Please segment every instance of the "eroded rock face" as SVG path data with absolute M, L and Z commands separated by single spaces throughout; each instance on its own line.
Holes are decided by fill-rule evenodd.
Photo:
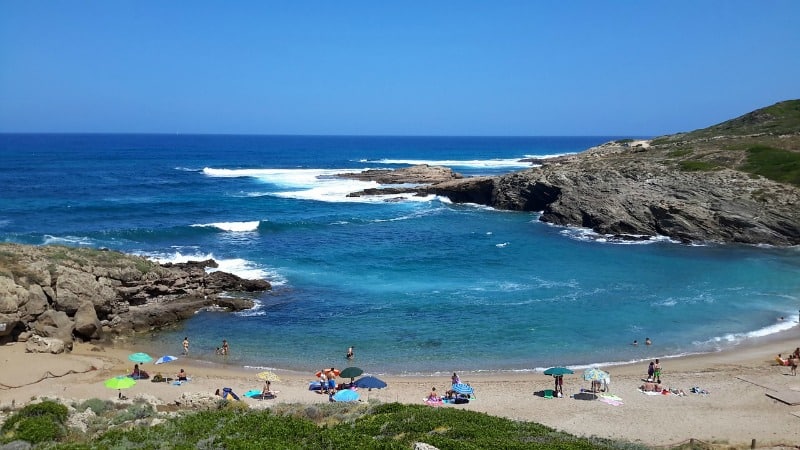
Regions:
M 214 305 L 236 310 L 252 307 L 252 300 L 231 295 L 220 297 L 222 293 L 254 293 L 269 290 L 271 285 L 265 280 L 244 280 L 237 276 L 222 272 L 207 273 L 205 268 L 213 268 L 218 265 L 212 260 L 162 266 L 140 257 L 109 251 L 60 247 L 39 247 L 0 243 L 0 343 L 17 340 L 29 340 L 35 336 L 56 338 L 64 342 L 65 348 L 71 349 L 73 338 L 92 340 L 104 337 L 104 333 L 119 334 L 157 329 L 189 318 L 199 309 Z

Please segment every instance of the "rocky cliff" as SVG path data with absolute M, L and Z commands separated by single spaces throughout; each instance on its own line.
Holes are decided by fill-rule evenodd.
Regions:
M 800 245 L 800 100 L 792 100 L 761 109 L 732 120 L 705 129 L 643 141 L 626 140 L 611 142 L 575 155 L 537 161 L 540 166 L 499 177 L 453 179 L 411 189 L 392 188 L 391 193 L 397 195 L 406 192 L 416 195 L 434 194 L 447 197 L 454 202 L 467 202 L 488 205 L 499 209 L 542 212 L 540 220 L 558 225 L 588 227 L 603 235 L 614 235 L 621 239 L 639 239 L 660 235 L 684 242 L 729 242 L 783 246 Z M 387 191 L 372 190 L 353 195 L 379 194 Z
M 265 280 L 246 280 L 228 273 L 205 271 L 218 265 L 212 260 L 177 264 L 160 265 L 144 258 L 112 251 L 56 246 L 28 246 L 12 244 L 0 244 L 0 343 L 8 341 L 26 341 L 30 338 L 53 338 L 62 342 L 70 349 L 73 339 L 94 340 L 115 335 L 160 328 L 187 318 L 200 309 L 214 305 L 235 310 L 252 307 L 253 303 L 246 296 L 220 297 L 223 292 L 260 292 L 272 288 Z

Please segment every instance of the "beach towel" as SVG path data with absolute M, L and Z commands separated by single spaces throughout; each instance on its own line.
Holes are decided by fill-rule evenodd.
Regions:
M 262 392 L 261 390 L 256 389 L 253 389 L 249 390 L 242 395 L 245 397 L 251 398 L 253 397 L 260 396 Z
M 423 399 L 425 404 L 436 407 L 441 406 L 445 403 L 441 400 L 436 401 L 426 398 L 424 399 Z
M 602 402 L 609 404 L 613 406 L 620 406 L 624 404 L 622 399 L 619 397 L 615 395 L 611 394 L 600 394 L 598 399 Z

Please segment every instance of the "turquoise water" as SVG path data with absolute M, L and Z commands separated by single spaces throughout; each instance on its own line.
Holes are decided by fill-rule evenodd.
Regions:
M 549 366 L 634 361 L 651 357 L 713 351 L 792 327 L 800 309 L 800 250 L 725 245 L 685 246 L 661 238 L 638 244 L 613 243 L 584 230 L 549 226 L 537 221 L 537 213 L 504 212 L 474 205 L 454 205 L 441 198 L 410 198 L 401 202 L 347 198 L 346 193 L 369 187 L 366 183 L 329 178 L 333 173 L 371 168 L 395 168 L 417 163 L 444 164 L 466 175 L 500 174 L 527 167 L 519 158 L 576 152 L 613 137 L 511 138 L 447 138 L 111 135 L 0 135 L 0 239 L 9 242 L 107 247 L 169 261 L 215 257 L 223 270 L 271 281 L 275 289 L 257 297 L 255 309 L 238 313 L 203 311 L 177 328 L 136 339 L 142 345 L 164 353 L 180 353 L 183 336 L 191 337 L 193 356 L 211 360 L 223 337 L 232 345 L 227 364 L 302 370 L 344 365 L 347 346 L 356 346 L 356 365 L 376 373 L 418 373 L 475 370 L 528 370 Z M 655 343 L 650 347 L 629 345 L 648 337 Z

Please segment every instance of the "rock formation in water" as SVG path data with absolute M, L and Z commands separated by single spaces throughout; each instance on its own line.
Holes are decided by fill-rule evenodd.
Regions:
M 0 244 L 0 342 L 31 340 L 32 351 L 52 351 L 59 346 L 51 340 L 63 341 L 65 349 L 70 349 L 73 339 L 92 340 L 161 328 L 186 319 L 202 308 L 216 306 L 234 310 L 250 308 L 254 303 L 246 296 L 219 296 L 223 293 L 249 293 L 270 290 L 270 284 L 263 280 L 246 280 L 231 274 L 217 271 L 207 272 L 206 268 L 218 267 L 214 260 L 161 265 L 144 258 L 114 251 L 56 246 L 29 246 L 13 244 Z

